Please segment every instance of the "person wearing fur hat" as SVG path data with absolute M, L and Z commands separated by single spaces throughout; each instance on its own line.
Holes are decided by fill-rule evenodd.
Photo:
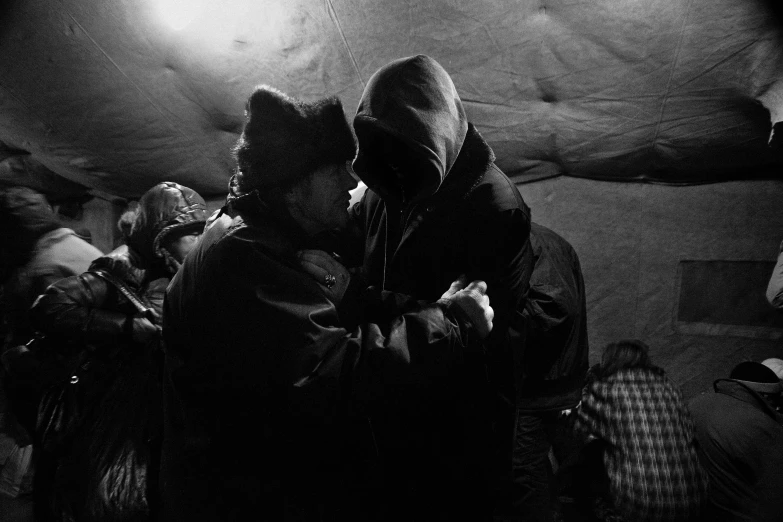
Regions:
M 51 463 L 60 469 L 48 476 L 53 490 L 42 509 L 57 505 L 56 512 L 47 515 L 80 520 L 141 520 L 152 517 L 157 501 L 157 466 L 162 424 L 159 364 L 162 357 L 160 338 L 163 299 L 167 285 L 188 253 L 197 243 L 206 223 L 207 211 L 204 199 L 192 189 L 172 182 L 163 182 L 152 187 L 140 198 L 125 245 L 94 261 L 86 272 L 62 280 L 52 285 L 38 298 L 31 311 L 31 318 L 39 331 L 62 340 L 86 343 L 98 362 L 93 367 L 121 368 L 112 389 L 120 391 L 105 399 L 95 409 L 94 418 L 89 418 L 68 455 Z M 145 316 L 112 284 L 95 271 L 103 271 L 123 283 L 139 298 L 150 313 Z M 99 414 L 105 410 L 122 411 L 121 417 L 113 424 Z M 126 459 L 138 468 L 131 469 L 107 461 L 112 456 Z M 117 384 L 120 380 L 134 381 L 132 397 Z M 109 492 L 104 484 L 116 484 Z
M 694 424 L 700 459 L 709 476 L 709 506 L 704 520 L 737 521 L 760 521 L 783 520 L 783 439 L 783 417 L 775 411 L 783 387 L 780 380 L 770 368 L 758 362 L 747 361 L 739 364 L 731 371 L 728 379 L 718 379 L 714 384 L 715 393 L 703 394 L 693 399 L 689 404 Z
M 355 155 L 354 139 L 339 99 L 333 97 L 307 104 L 268 86 L 259 86 L 246 104 L 246 125 L 235 150 L 237 170 L 230 183 L 227 205 L 210 220 L 200 245 L 189 256 L 167 291 L 163 331 L 166 342 L 166 425 L 162 466 L 164 520 L 379 520 L 396 498 L 385 493 L 375 450 L 373 419 L 396 403 L 429 410 L 451 393 L 450 377 L 468 358 L 481 354 L 481 340 L 492 328 L 492 313 L 483 282 L 459 280 L 441 288 L 445 293 L 427 303 L 353 283 L 347 270 L 323 271 L 317 261 L 327 255 L 321 234 L 346 225 L 349 191 L 356 186 L 348 165 Z
M 524 321 L 521 316 L 533 266 L 530 242 L 530 211 L 513 182 L 494 164 L 494 152 L 469 120 L 451 77 L 435 59 L 421 55 L 394 60 L 374 73 L 365 87 L 353 124 L 358 141 L 358 154 L 352 167 L 368 188 L 361 201 L 352 208 L 352 223 L 357 231 L 357 255 L 368 284 L 381 289 L 415 296 L 424 300 L 438 299 L 442 287 L 461 274 L 486 281 L 495 316 L 493 332 L 485 343 L 487 358 L 469 364 L 455 380 L 461 383 L 450 404 L 423 415 L 403 408 L 376 423 L 384 435 L 377 440 L 398 497 L 398 517 L 405 520 L 485 520 L 492 517 L 494 503 L 498 515 L 521 516 L 526 512 L 513 507 L 523 498 L 511 480 L 517 393 L 520 387 Z

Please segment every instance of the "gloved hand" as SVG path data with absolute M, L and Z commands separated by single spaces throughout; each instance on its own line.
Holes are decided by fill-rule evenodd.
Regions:
M 493 326 L 494 311 L 490 305 L 489 299 L 486 294 L 487 286 L 484 281 L 476 280 L 466 286 L 467 278 L 463 275 L 454 281 L 438 302 L 448 306 L 457 307 L 473 325 L 482 339 L 487 337 L 491 331 Z

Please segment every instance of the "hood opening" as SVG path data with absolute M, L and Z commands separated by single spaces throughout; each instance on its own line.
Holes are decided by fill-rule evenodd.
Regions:
M 355 122 L 357 136 L 361 134 L 362 145 L 352 167 L 365 184 L 384 198 L 402 204 L 410 204 L 426 198 L 436 193 L 442 183 L 444 170 L 439 157 L 432 151 L 411 140 L 396 136 L 375 122 L 363 120 Z

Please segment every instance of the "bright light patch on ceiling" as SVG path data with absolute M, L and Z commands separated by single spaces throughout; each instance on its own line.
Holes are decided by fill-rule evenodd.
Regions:
M 168 26 L 177 31 L 186 30 L 188 37 L 197 39 L 191 44 L 224 49 L 235 42 L 276 43 L 290 35 L 286 34 L 291 9 L 286 0 L 223 0 L 218 2 L 207 0 L 154 0 L 156 4 L 160 17 Z
M 207 0 L 155 0 L 163 20 L 175 30 L 181 33 L 181 37 L 187 40 L 189 52 L 200 49 L 204 52 L 211 52 L 217 50 L 235 49 L 237 44 L 256 46 L 282 48 L 288 45 L 288 41 L 297 37 L 297 31 L 288 31 L 291 27 L 291 12 L 295 12 L 297 6 L 288 0 L 223 0 L 218 2 Z
M 184 28 L 188 25 L 206 9 L 206 0 L 158 0 L 158 6 L 161 16 L 166 23 L 175 30 L 180 30 Z

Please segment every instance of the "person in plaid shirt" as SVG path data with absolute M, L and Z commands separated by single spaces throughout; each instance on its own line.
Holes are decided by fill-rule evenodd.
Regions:
M 585 387 L 581 404 L 575 415 L 575 429 L 587 438 L 602 440 L 605 449 L 603 459 L 609 481 L 608 499 L 615 511 L 625 519 L 639 521 L 676 521 L 699 520 L 701 502 L 706 496 L 707 476 L 700 467 L 695 445 L 693 424 L 678 387 L 667 378 L 663 369 L 651 365 L 647 346 L 640 341 L 628 340 L 610 344 L 604 350 L 601 364 L 595 369 L 592 381 Z

